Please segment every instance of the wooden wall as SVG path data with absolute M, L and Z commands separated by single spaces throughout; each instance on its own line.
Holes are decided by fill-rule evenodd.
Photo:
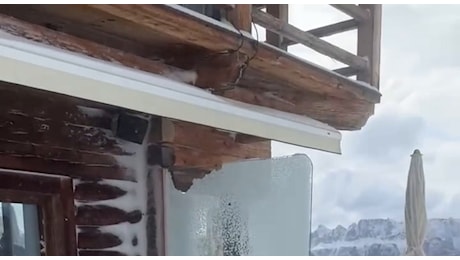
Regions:
M 104 110 L 92 107 L 87 107 L 70 98 L 2 82 L 0 86 L 0 168 L 14 169 L 69 176 L 73 178 L 78 251 L 78 255 L 145 255 L 149 246 L 149 254 L 158 254 L 155 239 L 150 239 L 151 243 L 148 247 L 146 227 L 156 224 L 147 218 L 155 219 L 155 204 L 151 204 L 147 209 L 147 186 L 151 190 L 155 187 L 153 183 L 147 183 L 148 170 L 146 162 L 146 146 L 130 142 L 114 136 L 112 122 L 117 110 Z M 161 170 L 151 171 L 151 174 L 162 174 Z
M 239 142 L 229 133 L 208 127 L 151 116 L 123 109 L 56 94 L 0 81 L 0 168 L 69 176 L 73 179 L 78 251 L 79 255 L 160 255 L 164 253 L 163 235 L 162 190 L 162 177 L 172 171 L 175 188 L 185 191 L 190 187 L 194 178 L 201 178 L 210 171 L 219 167 L 224 163 L 249 158 L 265 158 L 270 156 L 270 146 L 268 142 L 254 143 Z

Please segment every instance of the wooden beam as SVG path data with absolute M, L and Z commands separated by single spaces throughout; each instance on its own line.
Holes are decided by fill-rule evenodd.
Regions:
M 237 87 L 236 92 L 241 94 L 235 94 L 235 91 L 229 91 L 222 94 L 227 97 L 234 97 L 239 100 L 251 103 L 267 106 L 289 112 L 305 114 L 328 123 L 341 129 L 353 130 L 359 128 L 363 122 L 367 121 L 367 115 L 362 115 L 369 111 L 370 103 L 359 100 L 355 102 L 351 102 L 346 99 L 324 98 L 313 93 L 300 92 L 296 95 L 290 95 L 298 98 L 289 97 L 278 100 L 265 96 L 264 92 L 251 91 L 239 92 Z M 156 73 L 156 67 L 151 65 L 152 62 L 161 69 L 165 65 L 151 60 L 142 58 L 136 59 L 137 56 L 117 50 L 107 49 L 107 46 L 99 45 L 88 41 L 85 42 L 93 45 L 81 45 L 75 44 L 74 40 L 79 41 L 86 41 L 78 38 L 37 26 L 18 21 L 20 25 L 14 28 L 22 28 L 26 31 L 31 33 L 30 39 L 39 40 L 49 44 L 53 44 L 57 47 L 64 46 L 69 50 L 86 54 L 86 55 L 98 57 L 99 53 L 106 53 L 105 59 L 110 60 L 112 51 L 121 55 L 114 57 L 116 61 L 127 66 L 138 68 L 151 72 Z M 180 158 L 187 158 L 188 154 L 192 154 L 192 159 L 182 161 L 185 162 L 196 162 L 196 167 L 210 165 L 213 167 L 223 160 L 239 160 L 234 155 L 230 155 L 226 158 L 220 158 L 214 153 L 204 150 L 199 150 L 191 153 L 189 148 Z M 292 78 L 297 78 L 306 81 L 311 80 L 311 78 L 322 78 L 314 74 L 305 75 L 300 71 L 295 73 Z M 198 161 L 199 158 L 208 155 L 213 159 L 202 163 Z M 271 66 L 267 63 L 259 63 L 264 67 L 264 71 L 269 71 Z M 337 88 L 347 85 L 345 82 L 337 81 Z M 283 65 L 286 57 L 277 57 L 278 61 Z M 9 28 L 8 20 L 0 20 L 0 23 L 7 21 L 2 28 Z M 43 35 L 33 33 L 43 29 Z M 84 46 L 91 46 L 92 48 L 84 48 Z M 40 27 L 36 31 L 34 27 Z M 132 61 L 129 57 L 134 57 Z M 210 139 L 209 135 L 206 140 Z
M 379 88 L 380 74 L 380 60 L 381 38 L 381 28 L 382 10 L 382 6 L 377 4 L 360 5 L 360 8 L 367 11 L 370 15 L 370 19 L 360 24 L 358 28 L 358 47 L 357 52 L 360 57 L 365 57 L 369 60 L 370 68 L 368 71 L 361 71 L 358 75 L 357 79 L 368 83 L 378 89 Z
M 317 28 L 307 31 L 307 33 L 309 33 L 319 38 L 325 37 L 336 34 L 341 33 L 352 30 L 357 28 L 358 24 L 357 20 L 351 19 L 349 20 L 348 20 Z M 298 43 L 289 39 L 285 39 L 284 42 L 285 44 L 290 45 L 296 44 Z
M 254 22 L 264 27 L 268 30 L 275 32 L 292 40 L 311 48 L 316 51 L 353 67 L 359 70 L 368 70 L 368 64 L 367 60 L 353 54 L 315 36 L 307 32 L 305 32 L 281 20 L 274 17 L 267 13 L 257 10 L 253 10 L 253 16 Z
M 244 134 L 236 134 L 235 141 L 242 144 L 248 144 L 261 142 L 265 142 L 266 140 L 262 138 L 255 136 L 248 135 Z
M 369 12 L 354 4 L 331 4 L 331 6 L 352 17 L 358 21 L 359 22 L 363 22 L 369 19 L 371 17 L 370 16 Z
M 265 80 L 267 71 L 276 72 L 270 64 L 275 59 L 279 64 L 284 64 L 283 68 L 289 65 L 285 62 L 291 57 L 277 56 L 268 56 L 263 61 L 255 58 L 260 63 L 262 72 L 250 66 L 241 82 L 246 88 L 237 87 L 230 91 L 221 92 L 221 95 L 248 103 L 264 106 L 284 111 L 308 116 L 326 123 L 338 129 L 345 130 L 355 130 L 360 128 L 367 119 L 370 102 L 361 99 L 355 100 L 349 92 L 345 97 L 337 98 L 338 92 L 325 91 L 331 86 L 324 82 L 334 82 L 335 89 L 345 89 L 348 83 L 339 79 L 323 78 L 320 74 L 313 72 L 305 72 L 302 66 L 282 73 L 292 75 L 286 80 Z M 31 24 L 0 14 L 0 29 L 4 30 L 29 39 L 64 49 L 109 61 L 113 60 L 128 67 L 136 68 L 152 73 L 162 74 L 160 73 L 182 72 L 178 69 L 149 59 L 141 57 L 69 35 Z M 97 107 L 99 112 L 107 112 L 104 117 L 93 117 L 81 116 L 81 113 L 71 113 L 72 117 L 65 117 L 65 121 L 74 124 L 84 124 L 110 130 L 111 118 L 116 111 L 111 107 L 93 102 L 78 100 L 56 95 L 46 95 L 42 92 L 29 89 L 29 91 L 11 92 L 0 96 L 0 107 L 9 105 L 10 110 L 20 106 L 22 111 L 34 117 L 40 117 L 40 111 L 45 111 L 49 116 L 63 110 L 62 103 L 74 104 L 89 107 Z M 311 92 L 289 86 L 296 83 L 291 80 L 309 82 L 317 87 L 317 91 Z M 218 65 L 224 67 L 229 64 L 214 59 L 203 73 L 220 76 L 220 72 L 216 72 L 213 68 Z M 288 98 L 274 98 L 266 93 L 270 85 L 274 85 L 272 91 L 287 94 Z M 360 96 L 366 96 L 367 89 L 356 88 L 353 92 Z M 63 101 L 58 104 L 47 99 L 49 97 Z M 15 86 L 11 86 L 10 90 L 21 88 Z M 210 81 L 202 84 L 215 84 Z M 318 79 L 317 84 L 311 81 Z M 264 88 L 253 88 L 259 85 Z M 249 75 L 255 75 L 253 80 Z M 160 11 L 159 16 L 165 13 Z M 265 50 L 259 49 L 259 53 Z
M 2 12 L 8 13 L 25 20 L 40 24 L 46 24 L 50 23 L 63 31 L 110 46 L 147 56 L 164 55 L 169 51 L 181 56 L 181 50 L 194 50 L 190 53 L 202 53 L 204 57 L 210 53 L 237 48 L 241 43 L 241 35 L 224 26 L 219 26 L 215 23 L 207 23 L 202 18 L 173 5 L 89 5 L 68 6 L 56 5 L 36 5 L 22 6 L 2 6 Z M 269 80 L 284 82 L 278 88 L 285 90 L 307 91 L 340 98 L 363 99 L 374 103 L 379 101 L 380 93 L 367 87 L 359 82 L 342 78 L 320 67 L 307 63 L 292 55 L 287 55 L 283 52 L 266 44 L 257 44 L 256 56 L 252 59 L 250 68 L 256 70 Z M 245 36 L 239 54 L 251 57 L 254 53 L 255 40 L 250 37 Z M 114 35 L 129 43 L 110 44 L 116 40 L 109 37 Z M 134 42 L 143 48 L 131 48 L 125 47 Z M 151 54 L 144 54 L 139 49 L 149 49 Z M 167 45 L 158 46 L 159 42 L 163 44 L 165 38 L 168 39 Z M 92 17 L 96 22 L 88 22 L 88 17 Z M 248 72 L 243 77 L 250 76 Z M 142 65 L 137 67 L 143 70 Z
M 81 202 L 90 202 L 115 199 L 124 196 L 128 192 L 118 187 L 106 184 L 95 182 L 83 182 L 76 185 L 74 192 L 74 197 L 76 201 Z
M 126 256 L 126 254 L 118 251 L 110 250 L 79 250 L 78 253 L 79 256 Z
M 142 219 L 142 214 L 139 210 L 135 210 L 131 212 L 127 212 L 123 210 L 109 206 L 101 205 L 84 205 L 77 207 L 76 215 L 76 224 L 86 226 L 104 226 L 113 225 L 121 223 L 128 222 L 132 224 L 137 223 Z
M 166 65 L 162 62 L 149 59 L 103 45 L 64 33 L 48 29 L 48 28 L 25 22 L 6 15 L 0 14 L 0 30 L 14 35 L 62 49 L 86 55 L 95 58 L 106 61 L 119 63 L 129 67 L 132 67 L 162 75 L 168 76 L 173 74 L 180 75 L 182 70 Z M 142 67 L 138 66 L 142 63 Z
M 266 12 L 276 18 L 277 18 L 286 23 L 288 23 L 288 10 L 289 8 L 287 4 L 268 4 L 270 5 L 266 5 Z M 278 34 L 278 33 L 267 30 L 266 35 L 266 42 L 283 50 L 287 50 L 288 44 L 286 44 L 286 40 L 283 36 Z
M 78 233 L 78 249 L 106 249 L 118 246 L 124 242 L 120 238 L 113 234 L 109 233 L 104 233 L 96 229 L 85 229 Z
M 232 50 L 237 48 L 241 43 L 241 35 L 237 32 L 232 32 L 224 26 L 207 23 L 200 18 L 190 13 L 185 13 L 181 9 L 171 5 L 88 5 L 87 8 L 100 11 L 112 16 L 135 23 L 141 28 L 150 30 L 154 33 L 165 35 L 193 46 L 199 46 L 213 51 Z M 339 78 L 334 74 L 317 66 L 306 63 L 302 60 L 291 55 L 287 55 L 282 51 L 265 44 L 258 44 L 256 55 L 251 61 L 250 67 L 264 74 L 266 78 L 279 79 L 297 90 L 315 92 L 321 94 L 344 98 L 351 94 L 357 99 L 362 99 L 372 102 L 378 102 L 381 96 L 379 92 L 368 88 L 364 85 L 348 79 Z M 250 37 L 244 36 L 244 42 L 240 49 L 240 53 L 249 57 L 253 56 L 255 52 L 255 40 Z
M 232 135 L 232 134 L 215 129 L 210 127 L 197 125 L 188 122 L 172 121 L 172 125 L 174 134 L 173 140 L 169 142 L 176 150 L 176 158 L 177 156 L 177 149 L 191 149 L 212 155 L 225 157 L 242 158 L 266 158 L 270 156 L 270 146 L 266 147 L 262 145 L 238 143 Z M 174 166 L 187 166 L 185 165 L 181 165 L 178 160 Z M 228 162 L 223 159 L 220 163 L 224 162 Z M 208 137 L 214 137 L 211 139 Z
M 250 4 L 236 4 L 235 3 L 234 8 L 228 10 L 228 20 L 238 29 L 244 31 L 251 32 L 252 18 L 251 16 L 252 12 L 252 5 Z
M 342 130 L 356 130 L 361 128 L 366 123 L 367 119 L 372 113 L 373 104 L 363 100 L 358 100 L 351 102 L 345 99 L 338 99 L 331 97 L 318 95 L 314 93 L 279 92 L 273 93 L 265 93 L 261 96 L 250 92 L 242 88 L 236 88 L 226 93 L 227 97 L 236 99 L 247 103 L 251 103 L 262 106 L 276 107 L 281 110 L 289 112 L 296 110 L 300 110 L 304 111 L 306 115 L 313 115 L 310 117 L 334 126 Z
M 334 70 L 335 72 L 347 77 L 355 75 L 357 75 L 358 71 L 355 69 L 351 67 L 345 67 L 337 69 Z

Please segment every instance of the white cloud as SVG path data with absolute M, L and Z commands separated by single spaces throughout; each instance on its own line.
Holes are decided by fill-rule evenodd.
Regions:
M 460 183 L 459 165 L 460 159 L 460 115 L 456 108 L 460 99 L 460 56 L 457 45 L 460 38 L 458 32 L 460 28 L 460 6 L 384 6 L 383 17 L 381 81 L 382 103 L 377 106 L 375 114 L 361 131 L 343 133 L 343 155 L 339 156 L 278 143 L 272 145 L 273 154 L 277 156 L 303 152 L 309 155 L 314 165 L 313 212 L 313 223 L 333 226 L 338 224 L 347 225 L 361 218 L 387 217 L 401 219 L 404 211 L 404 193 L 411 152 L 419 147 L 424 155 L 426 186 L 426 193 L 429 217 L 460 217 L 460 191 L 457 187 Z M 312 28 L 311 20 L 316 20 L 315 26 L 331 23 L 339 18 L 335 12 L 326 15 L 324 7 L 305 6 L 291 11 L 291 20 L 297 27 Z M 323 66 L 336 67 L 336 63 L 300 48 L 291 48 L 292 52 L 308 60 L 313 60 Z M 354 46 L 356 34 L 341 35 L 335 42 L 340 42 L 342 46 Z

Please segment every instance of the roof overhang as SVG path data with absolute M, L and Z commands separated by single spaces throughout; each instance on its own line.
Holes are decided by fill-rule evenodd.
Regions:
M 339 131 L 325 124 L 307 117 L 235 101 L 214 95 L 204 90 L 157 75 L 133 69 L 40 44 L 4 33 L 0 33 L 0 80 L 111 105 L 160 116 L 194 123 L 306 147 L 340 154 L 340 147 L 341 135 Z

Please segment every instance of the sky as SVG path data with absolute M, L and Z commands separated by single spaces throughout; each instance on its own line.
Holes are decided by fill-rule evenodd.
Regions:
M 380 91 L 383 95 L 381 103 L 376 106 L 375 113 L 361 130 L 354 132 L 343 132 L 342 155 L 335 155 L 273 142 L 272 151 L 274 156 L 304 153 L 310 157 L 314 165 L 313 190 L 313 229 L 320 223 L 331 228 L 339 224 L 346 226 L 363 218 L 390 218 L 403 221 L 404 212 L 405 188 L 410 161 L 410 156 L 414 149 L 420 149 L 423 154 L 426 184 L 427 213 L 429 218 L 439 218 L 460 217 L 460 175 L 457 164 L 460 160 L 460 104 L 460 64 L 460 51 L 457 46 L 460 40 L 460 6 L 440 5 L 384 5 L 382 22 L 381 77 Z M 292 5 L 289 10 L 290 23 L 305 30 L 347 19 L 345 15 L 326 5 Z M 344 66 L 336 61 L 318 54 L 299 44 L 288 49 L 294 54 L 328 68 L 336 68 Z M 350 51 L 356 52 L 356 32 L 349 32 L 324 39 Z

